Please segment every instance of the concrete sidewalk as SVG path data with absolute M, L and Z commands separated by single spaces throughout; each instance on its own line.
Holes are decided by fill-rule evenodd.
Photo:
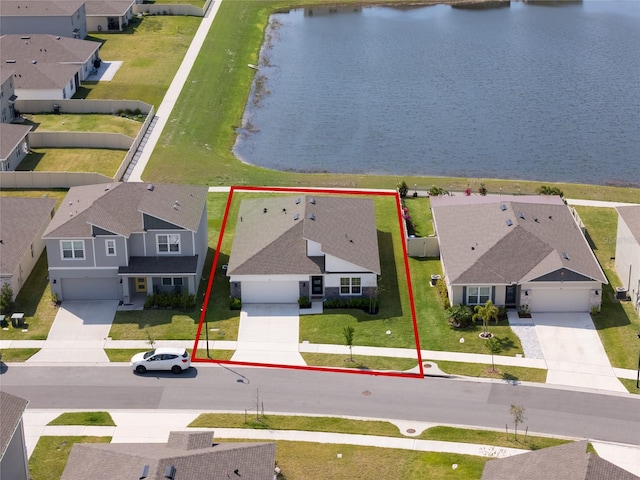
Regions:
M 183 431 L 189 429 L 188 425 L 202 412 L 195 411 L 125 410 L 109 410 L 116 427 L 88 426 L 46 426 L 49 422 L 67 410 L 27 409 L 23 417 L 28 456 L 32 453 L 38 440 L 42 436 L 111 436 L 111 443 L 166 443 L 170 431 Z M 268 441 L 278 441 L 282 440 L 340 445 L 353 445 L 460 454 L 500 458 L 527 452 L 527 450 L 486 445 L 425 440 L 413 438 L 437 424 L 399 420 L 387 420 L 397 426 L 405 437 L 386 437 L 370 435 L 347 434 L 283 430 L 267 430 L 220 428 L 198 428 L 193 430 L 211 430 L 215 439 L 238 438 Z M 601 457 L 637 475 L 640 475 L 640 447 L 602 442 L 593 442 L 594 446 Z M 382 420 L 365 418 L 343 417 L 359 420 Z M 214 413 L 245 413 L 243 412 L 210 412 Z M 284 413 L 280 415 L 296 415 Z M 449 425 L 465 428 L 459 425 Z

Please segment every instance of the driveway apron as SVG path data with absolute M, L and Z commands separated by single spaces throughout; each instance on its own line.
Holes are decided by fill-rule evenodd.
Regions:
M 588 313 L 539 313 L 533 315 L 537 335 L 543 351 L 548 368 L 547 383 L 554 384 L 622 392 L 628 393 L 626 389 L 617 378 L 610 363 L 590 316 Z
M 104 351 L 104 345 L 110 330 L 118 304 L 118 300 L 101 300 L 97 301 L 64 301 L 58 311 L 43 348 L 26 362 L 37 363 L 78 363 L 108 363 L 109 361 Z
M 283 365 L 306 365 L 298 350 L 299 342 L 299 308 L 297 304 L 257 304 L 253 305 L 245 305 L 241 311 L 237 347 L 232 359 L 234 361 Z

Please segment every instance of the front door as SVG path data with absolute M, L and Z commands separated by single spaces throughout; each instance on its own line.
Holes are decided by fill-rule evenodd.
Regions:
M 323 277 L 321 276 L 313 276 L 312 279 L 312 293 L 311 291 L 312 296 L 322 296 L 323 294 Z
M 136 277 L 135 280 L 135 292 L 138 293 L 147 293 L 147 278 L 145 277 Z
M 517 286 L 515 285 L 511 285 L 506 287 L 505 298 L 505 305 L 510 306 L 515 306 L 516 302 L 516 292 Z

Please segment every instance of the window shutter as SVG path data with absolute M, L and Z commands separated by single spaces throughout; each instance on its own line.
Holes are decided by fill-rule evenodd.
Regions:
M 493 286 L 491 288 L 491 300 L 494 305 L 495 303 L 495 292 L 496 288 L 497 287 Z
M 462 305 L 466 305 L 467 303 L 467 288 L 465 285 L 463 288 L 462 297 L 463 295 L 462 301 Z

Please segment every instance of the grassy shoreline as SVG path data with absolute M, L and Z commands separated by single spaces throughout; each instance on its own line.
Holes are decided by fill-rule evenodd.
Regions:
M 231 152 L 236 138 L 236 130 L 240 125 L 255 72 L 245 65 L 257 62 L 269 16 L 277 12 L 311 5 L 336 4 L 325 0 L 310 2 L 273 1 L 222 2 L 213 25 L 173 111 L 170 119 L 143 175 L 144 180 L 215 185 L 252 185 L 325 186 L 355 188 L 392 188 L 403 179 L 409 184 L 427 188 L 436 185 L 460 191 L 480 183 L 480 179 L 430 176 L 412 177 L 322 173 L 297 173 L 276 171 L 243 163 Z M 632 202 L 640 203 L 640 189 L 580 184 L 572 184 L 518 180 L 482 179 L 489 192 L 520 193 L 534 193 L 542 184 L 559 186 L 567 197 Z M 347 5 L 408 5 L 409 2 L 382 1 L 368 2 L 346 0 L 340 3 Z M 184 158 L 184 151 L 189 151 L 189 157 L 180 170 L 175 169 L 175 158 Z M 410 3 L 416 5 L 453 4 L 462 2 L 421 1 Z

